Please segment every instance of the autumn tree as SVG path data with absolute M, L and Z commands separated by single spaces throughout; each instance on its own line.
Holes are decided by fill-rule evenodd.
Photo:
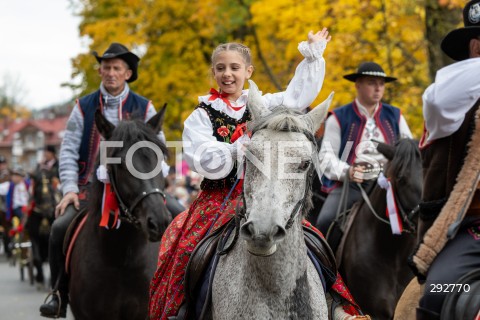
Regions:
M 90 48 L 102 54 L 111 42 L 120 42 L 131 48 L 143 58 L 140 63 L 138 80 L 131 84 L 132 89 L 153 100 L 155 106 L 160 107 L 165 102 L 169 103 L 165 130 L 168 139 L 180 139 L 184 119 L 190 114 L 197 103 L 197 96 L 207 94 L 210 87 L 216 86 L 211 75 L 210 57 L 213 50 L 220 43 L 235 41 L 243 43 L 251 48 L 255 65 L 254 79 L 265 93 L 284 89 L 293 75 L 296 66 L 302 58 L 297 49 L 298 42 L 306 39 L 308 31 L 328 27 L 333 37 L 325 52 L 326 76 L 322 91 L 315 104 L 324 99 L 330 91 L 335 91 L 334 108 L 347 103 L 355 97 L 354 85 L 341 77 L 345 74 L 353 72 L 362 61 L 374 61 L 382 65 L 388 74 L 397 77 L 398 81 L 387 86 L 385 101 L 401 108 L 416 136 L 420 136 L 423 125 L 421 94 L 431 81 L 429 77 L 428 46 L 426 17 L 428 5 L 437 0 L 425 0 L 425 3 L 407 0 L 306 0 L 302 1 L 280 0 L 206 0 L 202 1 L 182 0 L 171 1 L 155 0 L 71 0 L 74 10 L 82 19 L 79 32 L 90 40 Z M 100 79 L 95 68 L 96 62 L 89 52 L 80 54 L 74 60 L 74 73 L 83 79 L 80 88 L 84 94 L 97 89 Z M 448 6 L 459 6 L 451 1 Z
M 425 18 L 426 32 L 426 36 L 429 58 L 429 75 L 431 80 L 434 81 L 436 71 L 444 66 L 453 62 L 449 57 L 444 54 L 440 47 L 440 44 L 445 35 L 450 31 L 457 27 L 462 20 L 461 8 L 464 4 L 463 1 L 429 0 L 425 0 L 426 20 Z
M 12 76 L 11 74 L 4 74 L 2 81 L 0 84 L 0 120 L 12 120 L 16 119 L 29 118 L 30 112 L 22 103 L 23 100 L 26 93 L 21 82 L 20 78 Z

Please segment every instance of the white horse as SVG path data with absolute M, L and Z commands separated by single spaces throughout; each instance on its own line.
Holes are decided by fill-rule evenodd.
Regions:
M 248 104 L 254 118 L 252 139 L 247 148 L 246 172 L 244 177 L 245 217 L 242 221 L 239 240 L 228 254 L 221 257 L 213 281 L 211 310 L 213 319 L 328 319 L 328 309 L 325 294 L 320 277 L 308 256 L 302 229 L 302 213 L 307 212 L 311 202 L 311 191 L 307 183 L 318 160 L 315 150 L 313 136 L 323 122 L 334 94 L 306 115 L 283 107 L 270 111 L 263 105 L 261 95 L 254 82 L 250 81 Z

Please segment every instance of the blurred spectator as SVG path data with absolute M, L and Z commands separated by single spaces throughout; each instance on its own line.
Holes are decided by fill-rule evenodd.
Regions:
M 201 174 L 191 171 L 186 160 L 184 159 L 176 166 L 176 170 L 182 174 L 175 176 L 176 182 L 177 180 L 177 185 L 182 185 L 187 191 L 190 196 L 192 192 L 200 190 L 200 185 L 202 178 Z
M 179 202 L 180 204 L 186 208 L 190 207 L 189 206 L 189 194 L 186 188 L 182 186 L 177 186 L 175 189 L 175 197 Z
M 8 169 L 8 165 L 6 159 L 3 155 L 0 155 L 0 183 L 2 183 L 10 180 L 10 170 Z M 0 211 L 4 214 L 6 209 L 5 204 L 5 196 L 0 196 Z
M 0 229 L 0 234 L 2 235 L 3 243 L 5 247 L 4 251 L 8 253 L 8 249 L 6 248 L 6 244 L 8 241 L 8 235 L 7 230 L 9 229 L 7 220 L 6 219 L 6 197 L 0 194 L 0 220 L 1 224 Z M 10 180 L 10 170 L 8 169 L 8 165 L 6 159 L 3 155 L 0 155 L 0 183 L 2 183 Z
M 175 217 L 180 213 L 186 210 L 185 206 L 182 205 L 175 196 L 175 191 L 176 187 L 175 180 L 175 170 L 174 168 L 170 168 L 169 174 L 167 176 L 165 180 L 165 190 L 166 202 L 167 208 L 172 215 L 172 217 Z
M 0 155 L 0 183 L 2 183 L 10 180 L 10 171 L 8 168 L 8 164 L 5 157 L 2 155 Z
M 30 212 L 26 226 L 32 242 L 33 260 L 34 265 L 37 271 L 35 279 L 38 284 L 44 284 L 44 278 L 42 264 L 48 259 L 48 245 L 50 230 L 50 226 L 53 224 L 55 208 L 62 196 L 59 187 L 59 165 L 57 160 L 55 147 L 51 145 L 47 145 L 44 149 L 44 157 L 41 163 L 40 162 L 32 176 L 32 197 L 33 199 Z
M 5 196 L 5 222 L 6 230 L 4 230 L 4 244 L 6 253 L 9 258 L 11 255 L 11 248 L 9 248 L 10 239 L 8 235 L 8 231 L 11 227 L 11 221 L 14 216 L 18 217 L 22 222 L 24 214 L 26 211 L 29 199 L 28 186 L 25 180 L 26 173 L 23 168 L 17 167 L 12 170 L 10 180 L 0 183 L 0 195 Z

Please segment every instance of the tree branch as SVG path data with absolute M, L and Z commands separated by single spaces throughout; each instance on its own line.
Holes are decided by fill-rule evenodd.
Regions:
M 257 34 L 256 29 L 252 22 L 253 18 L 251 13 L 250 10 L 250 6 L 246 4 L 243 0 L 239 0 L 239 2 L 247 11 L 248 16 L 250 23 L 251 21 L 251 26 L 250 28 L 254 39 L 255 45 L 257 48 L 257 54 L 259 59 L 264 67 L 267 74 L 270 79 L 278 91 L 283 91 L 283 89 L 266 60 L 263 54 L 260 46 L 260 42 Z

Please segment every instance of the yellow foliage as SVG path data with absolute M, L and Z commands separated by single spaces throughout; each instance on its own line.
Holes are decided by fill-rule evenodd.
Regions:
M 31 112 L 27 107 L 18 105 L 3 105 L 1 106 L 0 107 L 0 119 L 8 119 L 12 120 L 17 119 L 26 119 L 30 118 Z
M 325 26 L 329 28 L 333 39 L 325 51 L 326 77 L 322 91 L 314 105 L 326 98 L 330 91 L 335 91 L 334 108 L 351 102 L 355 95 L 354 85 L 342 78 L 344 74 L 354 72 L 362 61 L 374 61 L 382 65 L 388 74 L 398 77 L 398 81 L 388 85 L 384 101 L 400 107 L 416 137 L 420 136 L 423 125 L 421 105 L 421 96 L 428 83 L 428 60 L 425 42 L 425 10 L 418 1 L 404 0 L 304 0 L 300 1 L 282 0 L 246 0 L 238 1 L 216 0 L 177 0 L 173 1 L 157 0 L 77 0 L 82 18 L 81 34 L 90 38 L 90 49 L 102 52 L 114 41 L 120 42 L 142 54 L 139 70 L 139 79 L 131 85 L 132 89 L 152 100 L 158 109 L 165 101 L 169 104 L 165 130 L 168 139 L 180 139 L 184 120 L 195 107 L 199 95 L 207 94 L 210 87 L 216 87 L 210 72 L 210 54 L 218 44 L 230 41 L 242 42 L 251 48 L 255 67 L 254 79 L 265 93 L 278 90 L 272 78 L 268 76 L 266 67 L 270 69 L 277 84 L 285 88 L 302 58 L 297 49 L 298 43 L 305 39 L 309 30 L 317 31 Z M 94 67 L 96 60 L 89 54 L 81 54 L 74 60 L 75 74 L 83 75 L 83 94 L 98 89 L 99 80 Z M 459 0 L 439 0 L 447 5 L 460 6 L 464 3 Z M 264 57 L 266 64 L 259 59 L 260 54 Z

